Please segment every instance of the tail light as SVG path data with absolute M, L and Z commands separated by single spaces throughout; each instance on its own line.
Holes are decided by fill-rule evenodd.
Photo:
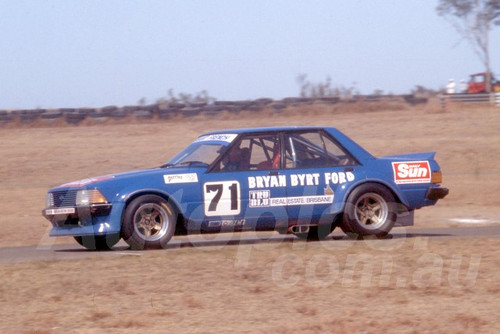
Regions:
M 435 184 L 439 184 L 442 183 L 442 172 L 440 171 L 435 171 L 437 172 L 432 172 L 431 179 L 431 183 Z

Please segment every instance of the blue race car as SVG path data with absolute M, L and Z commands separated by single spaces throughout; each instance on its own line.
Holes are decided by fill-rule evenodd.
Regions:
M 163 166 L 145 170 L 86 179 L 62 185 L 49 190 L 43 215 L 53 224 L 50 236 L 74 236 L 77 242 L 89 249 L 109 249 L 122 238 L 134 249 L 164 248 L 174 234 L 272 230 L 309 239 L 323 239 L 338 225 L 348 235 L 359 237 L 371 235 L 381 237 L 387 235 L 393 227 L 413 225 L 414 210 L 426 206 L 433 205 L 448 194 L 448 189 L 441 187 L 442 175 L 433 153 L 408 154 L 376 158 L 334 127 L 274 127 L 226 130 L 203 134 Z

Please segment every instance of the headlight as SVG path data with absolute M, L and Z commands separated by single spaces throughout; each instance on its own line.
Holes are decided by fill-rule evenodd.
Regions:
M 104 204 L 108 203 L 107 199 L 105 197 L 100 191 L 96 189 L 91 189 L 93 190 L 79 190 L 77 193 L 76 197 L 76 201 L 75 201 L 77 206 L 84 206 L 94 204 Z

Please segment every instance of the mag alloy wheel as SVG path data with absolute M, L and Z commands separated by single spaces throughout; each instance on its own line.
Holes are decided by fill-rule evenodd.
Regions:
M 135 213 L 133 220 L 134 220 L 134 229 L 136 233 L 140 234 L 145 241 L 156 241 L 162 238 L 167 233 L 168 227 L 171 222 L 168 214 L 165 208 L 158 204 L 154 203 L 146 203 L 139 207 Z
M 354 189 L 348 197 L 345 206 L 341 226 L 343 231 L 352 237 L 357 237 L 371 235 L 382 237 L 388 234 L 396 222 L 397 214 L 397 204 L 394 196 L 389 189 L 382 185 L 378 184 L 369 183 L 361 185 Z
M 384 225 L 388 217 L 388 213 L 389 209 L 386 201 L 379 195 L 375 193 L 365 193 L 358 199 L 355 205 L 355 217 L 359 224 L 365 228 L 370 230 L 374 230 L 378 229 Z
M 164 248 L 175 232 L 177 215 L 175 209 L 168 201 L 161 197 L 156 195 L 143 195 L 131 201 L 127 206 L 124 214 L 121 234 L 124 240 L 129 244 L 132 249 L 151 249 Z

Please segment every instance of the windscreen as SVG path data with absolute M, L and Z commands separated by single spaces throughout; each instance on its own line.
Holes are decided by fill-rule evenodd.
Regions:
M 237 134 L 217 134 L 215 135 L 205 135 L 200 137 L 195 141 L 171 159 L 167 164 L 168 166 L 189 165 L 210 165 L 224 152 L 226 147 L 236 138 Z

